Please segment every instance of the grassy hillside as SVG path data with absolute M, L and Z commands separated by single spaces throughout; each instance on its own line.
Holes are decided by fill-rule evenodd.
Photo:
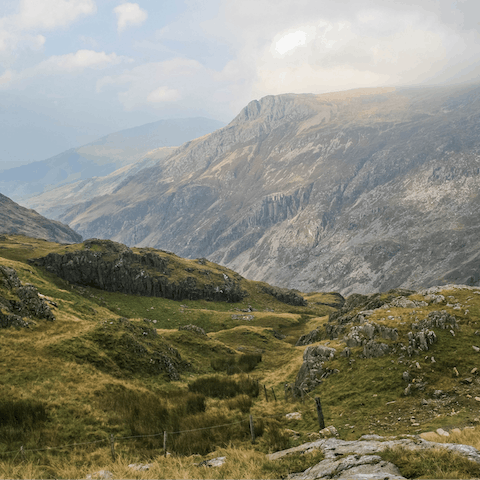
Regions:
M 27 260 L 51 254 L 84 250 L 84 244 L 61 245 L 19 236 L 4 236 L 0 241 L 0 266 L 14 268 L 22 284 L 32 283 L 44 297 L 56 319 L 31 318 L 29 328 L 0 328 L 0 470 L 6 478 L 80 478 L 104 467 L 126 477 L 201 477 L 224 476 L 276 478 L 311 466 L 317 459 L 305 455 L 271 463 L 264 454 L 319 438 L 314 396 L 321 396 L 326 424 L 335 426 L 342 438 L 353 439 L 369 433 L 387 434 L 420 433 L 436 429 L 472 426 L 479 422 L 480 388 L 477 375 L 480 355 L 473 347 L 480 345 L 480 297 L 475 290 L 454 289 L 442 292 L 446 302 L 413 308 L 397 307 L 373 309 L 368 321 L 398 329 L 399 340 L 382 340 L 392 348 L 389 354 L 378 358 L 362 358 L 362 347 L 353 347 L 349 357 L 339 355 L 346 345 L 340 339 L 328 340 L 325 331 L 328 315 L 342 306 L 338 294 L 328 293 L 305 294 L 306 306 L 295 306 L 280 302 L 262 283 L 249 281 L 229 270 L 208 262 L 181 259 L 164 251 L 153 253 L 168 258 L 172 276 L 193 275 L 225 276 L 236 278 L 247 295 L 238 303 L 167 299 L 104 291 L 92 287 L 73 285 Z M 295 346 L 299 337 L 315 329 L 321 331 L 321 344 L 336 348 L 337 353 L 327 367 L 339 370 L 301 398 L 285 398 L 285 384 L 295 382 L 306 346 Z M 456 316 L 459 328 L 454 331 L 435 329 L 437 340 L 424 354 L 408 356 L 399 345 L 410 330 L 412 322 L 438 310 L 445 310 Z M 226 453 L 238 470 L 199 468 L 192 464 Z M 128 471 L 128 463 L 161 462 L 163 473 Z M 0 297 L 12 302 L 19 301 L 16 292 L 0 282 Z M 406 396 L 402 372 L 408 371 L 414 385 Z M 252 446 L 248 415 L 252 414 L 257 438 Z M 302 420 L 286 420 L 285 413 L 302 412 Z M 174 455 L 163 459 L 164 430 L 167 434 L 167 450 Z M 111 434 L 114 438 L 116 461 L 111 460 Z M 355 315 L 364 305 L 349 307 L 347 314 Z M 415 294 L 407 298 L 419 301 L 425 297 Z M 392 296 L 377 297 L 379 304 Z

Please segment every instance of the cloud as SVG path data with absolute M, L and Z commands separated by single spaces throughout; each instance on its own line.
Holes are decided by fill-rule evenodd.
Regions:
M 19 84 L 23 81 L 30 79 L 38 80 L 39 77 L 47 77 L 55 75 L 74 74 L 80 73 L 87 69 L 91 69 L 98 70 L 123 63 L 132 61 L 127 57 L 118 55 L 114 53 L 97 52 L 92 50 L 78 50 L 77 52 L 63 55 L 56 55 L 52 56 L 32 67 L 23 70 L 19 72 L 8 70 L 0 77 L 0 85 L 7 86 L 14 84 Z
M 17 49 L 24 48 L 35 50 L 42 48 L 45 42 L 45 37 L 36 32 L 43 31 L 48 31 L 66 27 L 81 17 L 96 13 L 96 5 L 94 0 L 21 0 L 18 5 L 17 12 L 0 18 L 0 53 L 4 56 L 12 55 Z
M 19 14 L 15 16 L 15 22 L 20 30 L 52 30 L 61 27 L 65 27 L 77 20 L 79 17 L 96 13 L 96 5 L 94 0 L 21 0 Z
M 140 8 L 139 4 L 133 3 L 124 3 L 114 8 L 114 11 L 117 16 L 117 26 L 118 32 L 124 31 L 127 27 L 132 26 L 138 26 L 145 22 L 148 16 L 146 11 Z
M 147 101 L 154 103 L 166 102 L 170 102 L 178 100 L 181 96 L 179 91 L 168 87 L 162 86 L 152 91 L 147 97 Z

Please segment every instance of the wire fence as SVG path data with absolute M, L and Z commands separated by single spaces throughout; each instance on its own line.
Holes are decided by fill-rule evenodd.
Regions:
M 178 431 L 164 431 L 159 433 L 128 436 L 116 436 L 112 435 L 108 438 L 100 439 L 88 442 L 76 442 L 64 445 L 58 446 L 38 448 L 24 448 L 23 445 L 19 449 L 5 452 L 0 452 L 0 455 L 11 455 L 15 454 L 15 459 L 19 454 L 25 459 L 25 452 L 37 452 L 59 450 L 82 446 L 86 446 L 103 443 L 110 444 L 113 458 L 115 458 L 114 443 L 119 441 L 145 438 L 164 437 L 164 454 L 167 455 L 167 437 L 173 435 L 178 435 L 186 433 L 192 433 L 198 431 L 215 429 L 228 427 L 245 423 L 249 423 L 253 443 L 255 439 L 254 420 L 259 420 L 284 417 L 288 414 L 284 412 L 278 414 L 258 416 L 249 415 L 249 418 L 231 423 Z M 307 392 L 308 397 L 315 401 L 315 407 L 311 408 L 303 408 L 303 414 L 316 411 L 318 418 L 320 428 L 324 428 L 324 422 L 319 397 L 313 397 Z M 304 399 L 302 395 L 302 403 Z

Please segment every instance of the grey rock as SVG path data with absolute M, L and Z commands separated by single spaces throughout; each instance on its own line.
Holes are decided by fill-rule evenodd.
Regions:
M 410 375 L 408 371 L 404 371 L 402 375 L 402 379 L 406 382 L 410 382 Z
M 86 475 L 86 480 L 109 480 L 113 479 L 113 473 L 107 470 L 100 470 L 94 473 Z
M 377 342 L 373 340 L 369 340 L 364 346 L 363 353 L 363 358 L 374 358 L 384 356 L 390 352 L 390 347 L 386 344 Z
M 198 464 L 198 466 L 213 467 L 218 467 L 222 466 L 225 462 L 227 457 L 223 456 L 225 457 L 218 457 L 213 459 L 207 460 L 204 461 Z
M 467 445 L 430 442 L 417 436 L 410 436 L 406 438 L 370 436 L 364 437 L 355 441 L 347 441 L 335 438 L 321 439 L 268 455 L 269 460 L 275 460 L 294 453 L 306 454 L 320 449 L 324 454 L 325 459 L 301 473 L 291 474 L 289 478 L 297 480 L 309 480 L 339 478 L 345 479 L 354 478 L 362 479 L 373 478 L 377 479 L 392 478 L 403 479 L 394 465 L 383 461 L 378 453 L 388 449 L 400 447 L 413 451 L 423 451 L 435 448 L 439 448 L 458 453 L 469 460 L 480 463 L 480 454 L 475 448 Z M 370 474 L 379 475 L 384 471 L 386 476 L 367 476 Z M 379 466 L 379 470 L 375 470 L 375 466 Z
M 408 332 L 409 347 L 411 353 L 421 351 L 429 351 L 429 346 L 437 341 L 437 337 L 434 331 L 426 329 L 424 329 L 418 332 Z
M 313 330 L 307 334 L 301 336 L 296 343 L 295 346 L 303 346 L 311 344 L 319 341 L 322 340 L 322 334 L 319 328 Z
M 206 333 L 205 330 L 198 326 L 191 324 L 188 325 L 181 326 L 177 329 L 180 331 L 184 330 L 189 331 L 191 331 L 199 335 L 204 335 L 205 337 Z
M 311 346 L 306 348 L 303 355 L 303 362 L 295 381 L 295 389 L 297 392 L 304 391 L 309 391 L 322 382 L 322 380 L 332 374 L 336 373 L 336 369 L 329 369 L 323 365 L 334 357 L 337 350 L 321 345 L 317 346 Z

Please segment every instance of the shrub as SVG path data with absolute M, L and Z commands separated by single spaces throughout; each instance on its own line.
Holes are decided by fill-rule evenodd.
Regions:
M 42 428 L 44 422 L 48 421 L 48 416 L 45 407 L 41 402 L 30 400 L 5 400 L 0 402 L 0 438 L 2 438 L 2 442 L 8 443 L 20 441 L 25 441 L 31 433 L 38 429 Z
M 262 361 L 262 354 L 246 354 L 242 355 L 236 359 L 233 357 L 227 357 L 216 359 L 211 360 L 211 366 L 213 370 L 220 372 L 226 372 L 228 375 L 246 373 L 251 372 L 255 368 L 258 363 Z
M 229 398 L 234 397 L 239 394 L 244 394 L 253 397 L 257 397 L 259 393 L 259 388 L 256 382 L 247 378 L 243 378 L 236 380 L 219 376 L 211 376 L 200 378 L 188 384 L 189 391 L 202 394 L 210 397 L 219 398 Z
M 247 395 L 243 394 L 234 398 L 228 399 L 226 405 L 231 410 L 239 409 L 243 413 L 248 413 L 253 405 L 253 399 Z

